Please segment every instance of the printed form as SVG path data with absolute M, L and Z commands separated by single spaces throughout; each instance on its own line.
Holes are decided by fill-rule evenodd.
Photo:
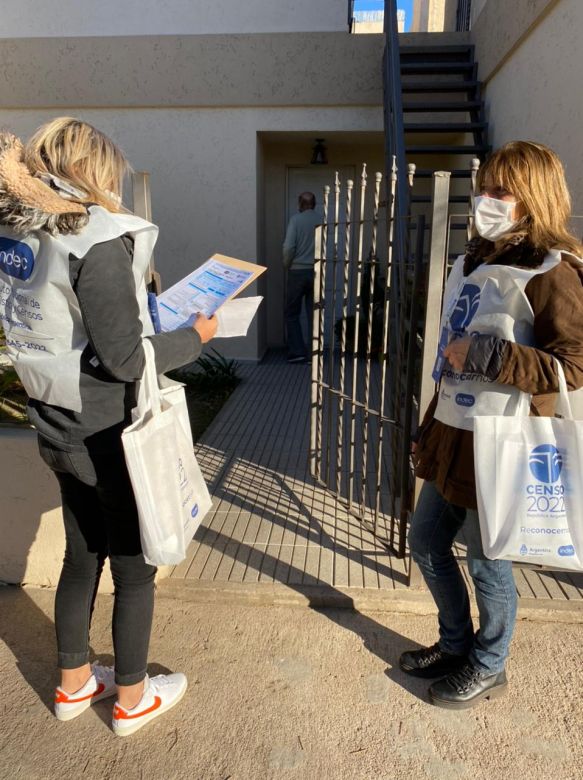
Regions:
M 209 317 L 216 313 L 219 320 L 219 330 L 216 336 L 223 337 L 245 335 L 261 301 L 261 297 L 245 298 L 235 301 L 231 300 L 266 270 L 265 267 L 220 255 L 214 255 L 201 266 L 166 291 L 160 294 L 157 298 L 160 322 L 162 332 L 171 331 L 192 323 L 196 314 L 202 313 Z M 237 311 L 237 317 L 229 316 Z

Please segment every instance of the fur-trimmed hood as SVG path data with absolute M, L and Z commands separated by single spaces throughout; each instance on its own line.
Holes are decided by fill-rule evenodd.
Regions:
M 78 233 L 87 223 L 89 218 L 86 207 L 82 204 L 65 198 L 53 187 L 31 174 L 24 162 L 24 148 L 22 142 L 11 133 L 0 133 L 0 224 L 8 225 L 19 234 L 24 236 L 34 231 L 45 230 L 53 235 L 58 234 Z

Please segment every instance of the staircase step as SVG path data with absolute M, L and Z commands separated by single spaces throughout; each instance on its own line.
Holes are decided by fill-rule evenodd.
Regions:
M 427 54 L 460 54 L 473 52 L 474 48 L 474 44 L 467 44 L 463 45 L 456 45 L 412 46 L 400 46 L 400 56 L 417 56 Z
M 424 62 L 406 63 L 401 62 L 401 75 L 428 74 L 444 74 L 472 72 L 474 68 L 474 64 L 470 62 Z
M 403 103 L 403 113 L 411 112 L 438 113 L 457 112 L 461 113 L 479 109 L 483 106 L 483 101 L 447 102 L 443 102 L 419 101 L 420 102 Z
M 480 87 L 480 82 L 473 80 L 443 81 L 402 81 L 402 93 L 420 93 L 424 92 L 431 93 L 435 93 L 466 92 L 472 91 Z
M 450 132 L 455 133 L 481 131 L 485 130 L 487 126 L 487 122 L 481 122 L 471 123 L 404 123 L 404 132 L 418 132 L 422 133 L 429 132 L 433 133 Z
M 471 169 L 457 169 L 450 171 L 451 178 L 471 178 Z M 430 169 L 417 169 L 415 172 L 415 178 L 432 178 L 436 170 Z
M 407 154 L 438 154 L 479 155 L 487 154 L 491 150 L 491 146 L 487 145 L 474 145 L 460 146 L 438 145 L 429 144 L 421 146 L 417 145 L 411 146 L 406 146 L 406 150 Z
M 411 203 L 420 203 L 418 204 L 431 203 L 432 201 L 432 195 L 412 195 L 410 198 Z M 469 195 L 450 195 L 448 199 L 450 203 L 465 204 L 469 204 Z

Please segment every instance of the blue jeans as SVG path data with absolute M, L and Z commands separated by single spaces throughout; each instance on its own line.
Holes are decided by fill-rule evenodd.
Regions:
M 287 344 L 290 357 L 307 357 L 311 350 L 311 337 L 312 329 L 314 272 L 312 268 L 297 270 L 289 270 L 287 278 L 287 296 L 285 314 L 287 333 Z M 307 350 L 303 337 L 301 321 L 302 303 L 305 299 L 305 304 L 308 323 L 308 333 L 309 345 Z
M 438 608 L 440 647 L 444 652 L 461 655 L 468 654 L 471 662 L 489 674 L 497 673 L 504 668 L 515 624 L 517 607 L 517 595 L 510 561 L 490 560 L 484 556 L 480 534 L 477 511 L 457 506 L 446 501 L 432 482 L 424 482 L 409 532 L 409 544 L 413 559 L 419 567 Z M 479 629 L 474 635 L 467 588 L 452 550 L 454 539 L 462 524 L 467 544 L 468 569 L 474 583 L 479 615 Z

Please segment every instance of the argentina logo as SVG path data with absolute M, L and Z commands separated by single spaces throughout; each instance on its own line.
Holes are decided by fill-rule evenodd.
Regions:
M 481 290 L 478 286 L 470 284 L 466 284 L 463 288 L 450 318 L 450 327 L 455 333 L 460 333 L 466 330 L 474 317 L 479 306 Z
M 31 276 L 34 266 L 34 254 L 30 246 L 22 242 L 4 237 L 0 237 L 0 270 L 9 276 L 25 281 Z
M 554 445 L 550 444 L 543 444 L 534 448 L 531 453 L 529 459 L 529 464 L 530 470 L 533 475 L 538 481 L 546 483 L 552 483 L 557 481 L 560 475 L 562 469 L 563 463 L 562 455 Z

